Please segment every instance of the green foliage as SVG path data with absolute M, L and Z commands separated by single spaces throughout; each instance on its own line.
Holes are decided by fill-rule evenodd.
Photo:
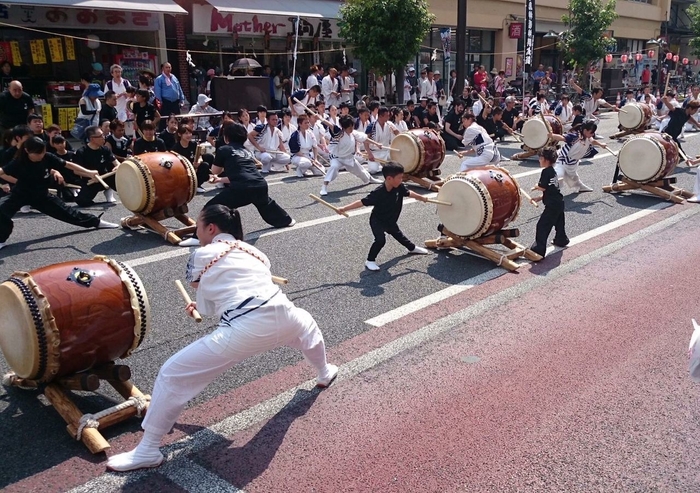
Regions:
M 430 11 L 428 0 L 347 0 L 340 10 L 340 35 L 352 48 L 353 52 L 367 68 L 374 69 L 383 74 L 387 74 L 409 62 L 417 53 L 435 18 Z
M 615 0 L 609 0 L 605 6 L 602 0 L 570 0 L 569 7 L 569 14 L 562 17 L 563 22 L 570 26 L 560 41 L 560 47 L 564 54 L 567 63 L 577 66 L 579 70 L 585 70 L 591 64 L 602 58 L 610 47 L 615 45 L 616 41 L 612 38 L 604 38 L 603 34 L 617 17 L 615 10 Z
M 691 28 L 694 36 L 690 41 L 690 46 L 692 49 L 692 55 L 700 55 L 700 6 L 698 3 L 694 3 L 688 7 L 686 12 L 691 21 Z

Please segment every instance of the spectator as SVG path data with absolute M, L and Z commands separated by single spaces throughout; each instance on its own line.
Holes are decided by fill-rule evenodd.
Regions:
M 538 69 L 534 72 L 533 77 L 533 92 L 535 93 L 539 92 L 540 88 L 541 81 L 545 76 L 544 68 L 543 64 L 539 64 Z
M 18 125 L 25 125 L 29 115 L 35 113 L 35 106 L 30 95 L 23 91 L 23 85 L 18 81 L 10 81 L 7 91 L 0 94 L 0 130 L 2 133 Z
M 8 88 L 10 83 L 13 79 L 13 69 L 12 65 L 9 61 L 5 60 L 0 62 L 0 90 L 4 91 Z
M 212 95 L 211 94 L 211 84 L 213 79 L 216 75 L 216 70 L 214 69 L 209 69 L 206 74 L 207 78 L 205 89 L 205 94 L 208 96 Z
M 651 83 L 652 74 L 651 73 L 650 66 L 649 64 L 645 64 L 644 68 L 642 71 L 640 81 L 643 86 L 648 85 Z
M 118 118 L 118 114 L 117 104 L 118 98 L 114 91 L 109 90 L 104 93 L 104 103 L 102 106 L 99 116 L 100 121 L 105 120 L 112 121 Z M 123 114 L 126 115 L 126 107 Z
M 209 105 L 212 100 L 211 98 L 204 94 L 198 94 L 197 104 L 191 109 L 191 113 L 198 114 L 216 113 L 219 111 Z M 213 127 L 211 124 L 209 117 L 197 117 L 196 120 L 198 129 L 203 129 L 211 131 Z
M 180 83 L 176 76 L 172 74 L 172 65 L 167 62 L 162 65 L 162 73 L 155 80 L 154 88 L 155 92 L 155 97 L 160 101 L 161 105 L 160 113 L 168 115 L 171 114 L 181 114 L 180 108 L 185 105 L 185 97 Z M 161 126 L 164 127 L 166 121 L 161 121 Z
M 122 66 L 115 64 L 110 67 L 111 80 L 107 81 L 103 89 L 106 95 L 110 91 L 116 95 L 116 105 L 117 117 L 124 122 L 127 118 L 126 109 L 128 97 L 127 90 L 131 85 L 129 81 L 122 78 Z M 114 119 L 115 118 L 111 118 L 110 121 Z
M 100 112 L 102 108 L 101 100 L 97 99 L 105 95 L 101 89 L 101 85 L 97 83 L 92 83 L 88 87 L 79 101 L 79 106 L 80 110 L 76 119 L 89 121 L 88 126 L 99 126 L 100 120 Z
M 278 109 L 282 109 L 283 105 L 284 95 L 284 85 L 286 81 L 284 78 L 283 72 L 280 68 L 276 72 L 272 82 L 274 90 L 272 95 L 273 97 L 273 108 Z
M 104 85 L 107 78 L 103 72 L 103 68 L 102 63 L 96 62 L 92 64 L 92 70 L 89 81 L 92 84 L 97 84 L 101 87 Z

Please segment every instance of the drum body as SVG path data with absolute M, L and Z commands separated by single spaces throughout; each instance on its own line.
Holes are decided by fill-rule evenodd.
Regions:
M 193 166 L 185 157 L 173 152 L 157 152 L 141 154 L 128 159 L 121 163 L 116 172 L 116 180 L 117 190 L 124 206 L 132 212 L 147 215 L 168 209 L 174 210 L 189 203 L 195 195 L 197 183 L 196 172 Z
M 9 366 L 19 377 L 42 382 L 89 369 L 127 356 L 141 344 L 148 331 L 150 323 L 150 308 L 145 290 L 137 274 L 127 265 L 102 257 L 94 259 L 53 264 L 30 272 L 15 272 L 12 277 L 0 285 L 0 303 L 3 308 L 3 316 L 0 320 L 0 346 Z
M 448 177 L 441 187 L 437 198 L 442 201 L 450 202 L 452 206 L 438 205 L 438 214 L 442 223 L 450 232 L 467 239 L 475 239 L 495 233 L 502 229 L 515 219 L 520 209 L 520 194 L 518 184 L 508 171 L 502 168 L 489 165 L 454 174 Z
M 630 180 L 641 183 L 647 183 L 662 179 L 672 173 L 679 161 L 679 151 L 676 144 L 668 134 L 655 132 L 649 132 L 629 138 L 619 152 L 618 162 L 621 171 Z
M 522 129 L 522 137 L 524 145 L 529 148 L 536 151 L 550 145 L 556 145 L 556 141 L 552 141 L 549 137 L 548 129 L 541 117 L 531 118 L 524 123 Z M 546 115 L 544 118 L 554 134 L 562 135 L 563 128 L 561 122 L 556 116 Z
M 620 112 L 618 112 L 619 124 L 625 129 L 635 131 L 635 130 L 644 131 L 650 123 L 652 116 L 651 108 L 646 104 L 640 104 L 630 103 L 624 105 Z
M 413 129 L 409 131 L 401 133 L 394 138 L 391 145 L 392 148 L 399 149 L 399 152 L 395 151 L 390 151 L 391 160 L 399 163 L 403 165 L 405 173 L 414 176 L 423 178 L 431 175 L 434 171 L 438 169 L 444 160 L 446 153 L 445 143 L 441 136 L 435 131 L 424 129 Z

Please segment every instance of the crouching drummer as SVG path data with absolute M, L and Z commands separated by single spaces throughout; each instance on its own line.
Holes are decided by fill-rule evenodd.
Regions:
M 474 157 L 468 157 L 462 161 L 460 168 L 462 172 L 472 168 L 491 164 L 496 165 L 500 162 L 501 156 L 493 140 L 485 129 L 477 123 L 475 115 L 468 110 L 462 116 L 462 125 L 465 130 L 463 135 L 462 144 L 469 149 L 463 152 L 458 152 L 458 156 L 461 158 L 470 153 L 474 153 Z

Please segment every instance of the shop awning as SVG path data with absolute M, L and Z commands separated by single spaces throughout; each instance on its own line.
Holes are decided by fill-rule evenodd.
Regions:
M 20 1 L 6 1 L 0 2 L 6 5 L 22 5 L 48 7 L 62 7 L 86 9 L 108 10 L 138 12 L 151 12 L 173 14 L 187 14 L 187 11 L 178 5 L 172 0 L 148 0 L 146 3 L 139 0 L 22 0 Z
M 266 0 L 264 3 L 259 0 L 208 0 L 206 1 L 220 12 L 225 13 L 250 13 L 266 15 L 271 15 L 294 16 L 331 19 L 337 19 L 339 16 L 339 10 L 342 3 L 338 0 Z

